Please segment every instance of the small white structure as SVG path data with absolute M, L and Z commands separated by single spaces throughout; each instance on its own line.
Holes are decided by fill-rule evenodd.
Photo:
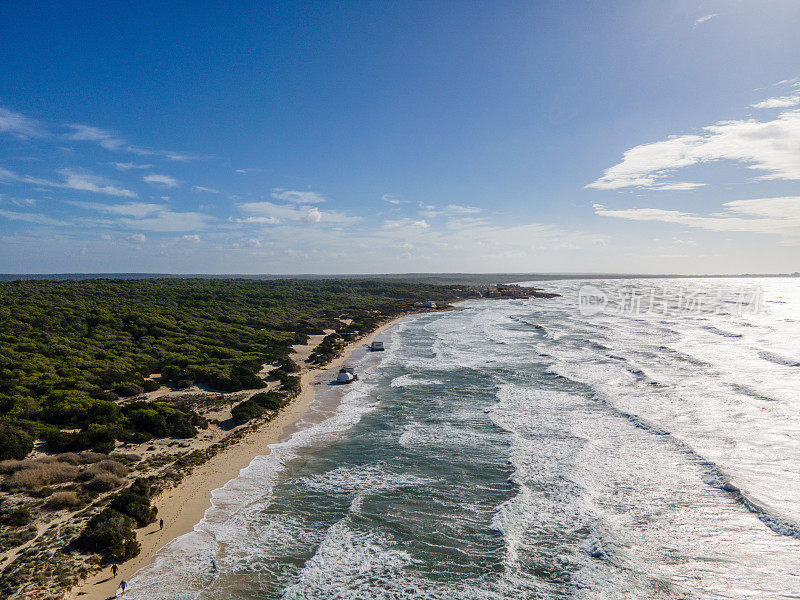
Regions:
M 370 347 L 370 350 L 374 352 L 377 351 L 384 351 L 384 343 L 381 341 L 373 341 Z
M 432 301 L 423 301 L 419 302 L 414 302 L 414 307 L 435 308 L 436 308 L 436 303 Z
M 339 371 L 337 377 L 336 382 L 342 384 L 348 384 L 359 379 L 353 368 L 349 367 L 342 367 Z

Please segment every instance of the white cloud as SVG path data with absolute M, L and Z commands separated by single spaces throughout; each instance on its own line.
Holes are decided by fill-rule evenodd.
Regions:
M 769 98 L 763 101 L 752 104 L 749 106 L 759 109 L 782 108 L 787 108 L 797 106 L 800 102 L 800 95 L 793 95 L 789 96 L 784 96 Z
M 209 188 L 202 186 L 193 186 L 192 189 L 193 191 L 210 193 L 214 194 L 218 194 L 221 192 L 218 190 L 213 188 Z
M 150 184 L 155 185 L 160 185 L 169 188 L 177 187 L 179 183 L 176 179 L 166 175 L 160 174 L 151 174 L 143 177 L 143 181 Z
M 42 214 L 34 213 L 9 211 L 0 209 L 0 216 L 10 220 L 25 222 L 41 225 L 62 226 L 69 224 L 67 222 L 55 219 Z
M 130 203 L 113 205 L 83 202 L 73 204 L 110 215 L 110 218 L 90 219 L 83 219 L 84 223 L 95 226 L 117 227 L 162 233 L 193 231 L 206 229 L 213 220 L 210 216 L 195 212 L 175 212 L 162 205 L 145 203 Z
M 275 199 L 298 204 L 308 204 L 321 203 L 327 201 L 324 197 L 314 192 L 310 192 L 287 190 L 277 188 L 272 190 L 271 197 Z
M 635 208 L 616 210 L 611 210 L 602 205 L 594 205 L 596 215 L 639 221 L 654 221 L 678 224 L 694 228 L 731 232 L 751 232 L 784 236 L 800 235 L 800 197 L 790 197 L 764 198 L 732 201 L 724 203 L 722 212 L 704 215 L 674 210 L 667 210 L 656 208 Z
M 322 215 L 317 207 L 313 207 L 308 210 L 306 214 L 302 217 L 302 221 L 308 223 L 320 223 L 322 219 Z
M 95 143 L 108 150 L 115 151 L 126 151 L 141 156 L 159 156 L 169 160 L 185 162 L 200 159 L 200 157 L 169 150 L 160 150 L 130 145 L 125 139 L 113 132 L 92 126 L 73 123 L 64 126 L 73 131 L 65 136 L 68 140 L 79 141 L 85 141 Z M 133 163 L 118 163 L 116 166 L 122 170 Z M 133 168 L 142 168 L 135 165 Z
M 674 191 L 684 191 L 691 190 L 706 186 L 706 183 L 680 182 L 675 182 L 673 183 L 667 183 L 650 186 L 650 189 L 661 191 L 665 191 L 669 190 Z
M 428 229 L 430 226 L 425 219 L 417 220 L 409 218 L 403 218 L 405 219 L 393 220 L 386 220 L 383 224 L 384 228 L 389 229 L 405 229 L 409 228 Z
M 695 27 L 701 24 L 705 23 L 718 16 L 717 12 L 716 13 L 708 14 L 700 17 L 696 19 L 694 23 L 694 27 Z
M 137 243 L 144 243 L 147 239 L 145 234 L 141 233 L 134 233 L 136 234 L 132 234 L 126 238 L 128 240 Z
M 116 162 L 112 164 L 116 168 L 121 171 L 125 171 L 141 169 L 146 169 L 154 167 L 152 164 L 138 164 L 131 162 L 126 162 L 124 163 L 120 162 Z
M 772 121 L 760 122 L 752 119 L 724 121 L 703 128 L 703 134 L 673 136 L 666 140 L 637 146 L 624 153 L 622 162 L 606 170 L 602 176 L 586 187 L 598 189 L 619 189 L 629 187 L 637 187 L 653 189 L 691 189 L 703 184 L 684 182 L 664 182 L 664 178 L 679 168 L 720 160 L 730 160 L 745 163 L 750 169 L 766 171 L 759 179 L 800 180 L 800 111 L 786 111 Z
M 459 214 L 476 214 L 481 212 L 480 208 L 472 206 L 465 206 L 453 204 L 450 204 L 446 207 L 449 212 Z
M 419 213 L 422 217 L 431 218 L 444 215 L 448 216 L 452 216 L 470 214 L 476 214 L 481 212 L 480 208 L 472 206 L 466 206 L 454 204 L 450 204 L 445 207 L 438 207 L 434 205 L 426 205 L 422 203 L 418 203 L 421 209 Z
M 137 194 L 130 190 L 118 187 L 104 178 L 87 174 L 78 173 L 69 169 L 63 169 L 58 172 L 66 179 L 64 185 L 55 185 L 55 187 L 64 187 L 77 190 L 87 191 L 121 197 L 136 198 Z
M 392 194 L 385 194 L 380 198 L 384 201 L 391 204 L 396 205 L 407 203 L 407 201 L 402 200 L 398 199 Z
M 359 217 L 353 217 L 337 211 L 321 211 L 316 207 L 285 205 L 276 204 L 268 201 L 239 204 L 239 209 L 250 216 L 246 218 L 237 220 L 237 222 L 248 223 L 273 223 L 281 220 L 308 223 L 350 224 L 363 220 Z M 274 219 L 276 221 L 263 221 L 264 217 Z M 261 217 L 261 221 L 253 218 Z
M 0 181 L 13 181 L 40 186 L 71 189 L 82 191 L 87 191 L 121 197 L 136 198 L 136 192 L 118 187 L 112 182 L 102 177 L 81 173 L 68 169 L 63 169 L 58 172 L 64 177 L 63 183 L 19 174 L 10 170 L 0 168 Z
M 244 223 L 263 224 L 277 224 L 281 221 L 277 217 L 271 216 L 267 217 L 263 216 L 252 216 L 241 219 L 236 220 L 236 222 Z
M 181 239 L 186 242 L 195 243 L 199 243 L 201 240 L 200 236 L 196 234 L 191 234 L 189 235 L 183 235 Z
M 166 211 L 166 207 L 158 204 L 135 202 L 123 204 L 111 204 L 113 205 L 91 202 L 70 202 L 70 204 L 83 208 L 116 215 L 143 218 L 158 213 Z
M 66 127 L 72 129 L 72 133 L 66 135 L 67 139 L 75 141 L 87 141 L 96 143 L 102 147 L 109 150 L 117 150 L 126 145 L 126 141 L 112 132 L 95 127 L 79 124 L 67 124 Z
M 169 210 L 165 210 L 147 218 L 141 219 L 117 219 L 116 224 L 124 227 L 140 229 L 148 231 L 165 233 L 174 232 L 193 231 L 206 229 L 213 220 L 210 216 L 201 213 L 193 212 L 174 212 Z
M 46 137 L 47 133 L 38 121 L 26 117 L 21 114 L 0 107 L 0 133 L 5 133 L 21 139 L 42 137 Z

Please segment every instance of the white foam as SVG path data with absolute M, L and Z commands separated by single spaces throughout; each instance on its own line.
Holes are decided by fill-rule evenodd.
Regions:
M 391 383 L 391 387 L 406 387 L 432 385 L 445 385 L 442 380 L 430 378 L 422 378 L 416 377 L 411 374 L 406 374 L 392 379 Z
M 285 441 L 269 446 L 270 454 L 255 457 L 248 466 L 240 471 L 239 475 L 211 493 L 211 505 L 192 532 L 176 538 L 159 551 L 151 564 L 137 572 L 129 581 L 128 598 L 145 600 L 164 599 L 180 600 L 193 598 L 217 575 L 210 570 L 211 559 L 223 545 L 227 551 L 215 559 L 220 571 L 236 562 L 238 556 L 247 556 L 248 548 L 242 548 L 242 542 L 248 538 L 243 533 L 247 526 L 249 506 L 267 498 L 287 463 L 296 458 L 300 449 L 312 444 L 320 444 L 336 439 L 355 425 L 367 414 L 378 407 L 372 395 L 375 386 L 362 380 L 349 385 L 333 415 L 321 422 L 295 432 Z

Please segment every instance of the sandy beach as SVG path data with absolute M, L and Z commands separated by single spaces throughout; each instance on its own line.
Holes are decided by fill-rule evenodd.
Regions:
M 238 475 L 240 470 L 248 466 L 254 457 L 269 454 L 269 445 L 283 440 L 308 410 L 314 399 L 315 381 L 321 374 L 333 369 L 337 369 L 348 360 L 355 349 L 370 343 L 377 336 L 401 320 L 405 315 L 387 322 L 371 333 L 347 345 L 341 356 L 322 368 L 308 368 L 301 351 L 293 358 L 304 367 L 301 376 L 301 393 L 272 419 L 251 432 L 195 469 L 175 487 L 166 490 L 155 499 L 159 517 L 164 523 L 162 530 L 157 522 L 138 531 L 138 539 L 141 544 L 141 552 L 137 557 L 119 565 L 119 571 L 116 579 L 111 579 L 110 566 L 90 576 L 75 588 L 67 597 L 89 600 L 105 600 L 114 596 L 121 579 L 130 579 L 135 572 L 151 563 L 155 554 L 171 540 L 193 530 L 194 525 L 199 522 L 210 505 L 211 492 L 223 486 Z

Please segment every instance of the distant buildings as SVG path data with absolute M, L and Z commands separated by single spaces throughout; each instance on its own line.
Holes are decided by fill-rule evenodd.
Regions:
M 551 298 L 559 296 L 559 294 L 548 293 L 538 291 L 531 287 L 525 287 L 514 284 L 494 284 L 478 289 L 478 295 L 482 297 L 497 299 L 516 299 L 539 298 Z
M 436 308 L 437 306 L 435 302 L 433 301 L 422 301 L 418 302 L 414 302 L 414 307 L 429 308 Z

